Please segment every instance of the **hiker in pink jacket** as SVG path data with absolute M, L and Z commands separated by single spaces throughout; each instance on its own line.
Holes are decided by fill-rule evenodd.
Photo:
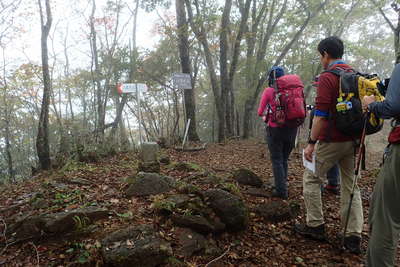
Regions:
M 285 75 L 283 67 L 274 66 L 269 73 L 269 87 L 264 90 L 260 103 L 258 111 L 258 116 L 262 117 L 266 125 L 266 139 L 272 163 L 275 186 L 272 193 L 272 197 L 278 197 L 284 199 L 288 198 L 287 178 L 288 174 L 288 159 L 294 147 L 298 126 L 304 122 L 306 112 L 303 91 L 303 83 L 297 75 Z

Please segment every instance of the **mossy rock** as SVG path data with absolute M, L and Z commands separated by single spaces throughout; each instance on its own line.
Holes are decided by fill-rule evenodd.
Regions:
M 158 161 L 152 162 L 147 162 L 139 161 L 138 166 L 138 171 L 141 172 L 158 173 L 160 173 L 160 163 Z
M 188 162 L 175 162 L 174 164 L 173 162 L 171 167 L 175 170 L 179 171 L 188 172 L 202 171 L 204 169 L 198 165 L 194 163 Z
M 224 190 L 229 192 L 241 198 L 242 197 L 243 197 L 239 187 L 236 185 L 238 184 L 232 183 L 227 182 L 225 183 L 220 184 L 220 187 Z
M 248 169 L 240 168 L 242 169 L 238 169 L 233 172 L 233 177 L 239 184 L 248 185 L 256 187 L 261 187 L 263 186 L 263 182 L 258 175 L 257 175 L 252 171 Z
M 162 198 L 155 199 L 153 203 L 152 204 L 153 209 L 154 209 L 159 213 L 162 215 L 167 216 L 172 214 L 176 209 L 180 209 L 185 207 L 190 200 L 190 197 L 186 195 L 182 194 L 177 194 L 179 195 L 173 195 L 166 198 L 162 197 Z
M 227 230 L 234 232 L 245 230 L 247 228 L 249 221 L 249 213 L 247 207 L 242 199 L 226 191 L 218 189 L 214 189 L 206 191 L 205 195 L 210 207 L 214 210 L 215 213 L 221 220 L 226 226 Z
M 145 173 L 141 172 L 134 177 L 129 179 L 131 183 L 130 184 L 126 191 L 126 195 L 129 197 L 134 196 L 144 196 L 155 195 L 167 192 L 173 189 L 174 183 L 172 178 L 154 173 Z
M 192 184 L 188 184 L 184 183 L 186 184 L 181 184 L 177 186 L 178 193 L 179 192 L 183 194 L 193 194 L 198 196 L 202 198 L 204 197 L 204 196 L 203 192 L 201 188 L 195 185 Z
M 141 225 L 139 226 L 133 226 L 119 230 L 110 234 L 104 239 L 102 241 L 102 253 L 106 266 L 119 267 L 141 266 L 142 267 L 155 267 L 165 263 L 172 254 L 172 250 L 170 244 L 161 239 L 157 231 L 151 225 Z
M 164 154 L 159 156 L 159 160 L 158 161 L 162 164 L 167 165 L 171 163 L 170 157 L 167 155 Z

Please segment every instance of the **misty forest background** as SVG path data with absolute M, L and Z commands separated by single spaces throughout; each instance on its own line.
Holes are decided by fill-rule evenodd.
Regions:
M 266 85 L 266 74 L 272 65 L 283 65 L 288 72 L 300 75 L 304 83 L 308 104 L 312 104 L 315 91 L 311 85 L 314 77 L 322 71 L 316 46 L 322 38 L 332 35 L 340 36 L 346 44 L 345 60 L 361 72 L 377 73 L 382 78 L 388 77 L 395 63 L 400 62 L 400 5 L 395 1 L 363 0 L 223 0 L 216 1 L 196 0 L 178 0 L 174 2 L 161 0 L 102 1 L 98 0 L 63 1 L 57 0 L 0 0 L 0 182 L 13 182 L 27 178 L 38 169 L 47 169 L 63 165 L 69 160 L 100 156 L 121 151 L 136 149 L 139 138 L 138 111 L 136 94 L 117 95 L 116 84 L 138 82 L 147 84 L 150 90 L 142 96 L 141 107 L 143 139 L 173 145 L 182 141 L 186 117 L 191 119 L 189 141 L 220 142 L 233 137 L 251 138 L 263 136 L 263 124 L 255 113 L 261 92 Z M 155 47 L 144 47 L 138 42 L 137 31 L 143 17 L 158 16 L 157 22 L 148 33 L 149 38 L 158 37 Z M 190 73 L 194 90 L 183 91 L 174 88 L 171 78 L 177 72 Z M 26 43 L 37 48 L 38 57 L 24 49 Z

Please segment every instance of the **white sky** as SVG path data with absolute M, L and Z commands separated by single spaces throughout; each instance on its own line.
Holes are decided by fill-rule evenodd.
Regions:
M 59 0 L 51 0 L 53 19 L 52 29 L 50 34 L 53 40 L 48 40 L 49 49 L 50 65 L 55 53 L 57 59 L 64 61 L 64 40 L 66 33 L 66 28 L 68 25 L 68 47 L 69 55 L 72 67 L 76 66 L 83 67 L 90 63 L 90 50 L 89 41 L 87 35 L 90 29 L 86 22 L 91 12 L 91 0 L 71 0 L 67 1 Z M 11 32 L 13 40 L 6 45 L 6 58 L 9 68 L 14 68 L 21 64 L 29 61 L 37 64 L 41 64 L 41 53 L 40 40 L 41 36 L 40 21 L 38 6 L 36 0 L 23 0 L 21 6 L 17 12 L 19 15 L 15 20 L 14 24 L 21 28 L 23 31 L 17 34 Z M 137 46 L 141 49 L 152 49 L 160 38 L 154 32 L 154 24 L 160 20 L 156 12 L 147 13 L 141 8 L 138 15 L 137 36 Z M 99 18 L 103 16 L 104 12 L 103 8 L 108 0 L 96 0 L 97 7 L 95 17 Z M 132 24 L 132 20 L 126 27 L 127 30 L 123 37 L 123 43 L 128 44 L 128 39 L 131 35 Z M 129 16 L 129 10 L 124 8 L 124 13 L 121 17 L 121 24 L 125 24 Z M 166 10 L 159 8 L 157 13 L 164 15 Z M 133 1 L 125 1 L 131 4 L 131 9 L 133 9 Z

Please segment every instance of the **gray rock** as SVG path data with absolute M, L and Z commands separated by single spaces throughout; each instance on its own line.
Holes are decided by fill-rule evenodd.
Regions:
M 155 142 L 146 142 L 142 144 L 141 144 L 139 156 L 141 161 L 146 162 L 144 163 L 153 162 L 157 162 L 157 156 L 160 149 L 159 150 L 159 145 Z
M 241 231 L 246 229 L 248 224 L 249 220 L 248 210 L 244 202 L 238 197 L 226 191 L 218 189 L 214 189 L 206 191 L 205 195 L 208 200 L 210 206 L 221 220 L 225 224 L 228 231 Z
M 178 195 L 173 195 L 166 198 L 166 202 L 167 201 L 174 204 L 175 208 L 180 208 L 185 207 L 190 200 L 190 197 L 188 195 L 180 194 L 176 194 Z
M 117 267 L 129 267 L 133 266 L 148 267 L 154 267 L 163 264 L 172 254 L 172 250 L 169 244 L 159 237 L 159 235 L 153 227 L 148 225 L 143 225 L 139 226 L 133 226 L 113 232 L 109 236 L 102 240 L 102 253 L 106 266 Z
M 107 217 L 109 213 L 108 210 L 95 207 L 89 207 L 85 208 L 77 209 L 66 212 L 62 212 L 51 214 L 45 214 L 24 218 L 11 226 L 9 231 L 16 239 L 35 238 L 43 236 L 50 235 L 70 233 L 82 230 L 96 221 Z
M 176 195 L 173 195 L 161 200 L 156 200 L 158 201 L 153 202 L 153 206 L 157 212 L 161 215 L 168 216 L 172 214 L 176 209 L 180 209 L 186 207 L 187 205 L 190 201 L 190 197 L 186 195 L 180 194 Z
M 66 212 L 62 212 L 53 214 L 49 214 L 44 216 L 46 222 L 45 224 L 45 228 L 48 232 L 55 233 L 63 233 L 75 230 L 79 230 L 79 228 L 83 228 L 96 221 L 102 219 L 107 218 L 109 213 L 108 210 L 100 208 L 94 207 L 89 207 L 85 208 L 82 208 Z
M 205 237 L 198 233 L 194 232 L 189 229 L 178 229 L 178 239 L 180 247 L 179 252 L 185 257 L 190 257 L 194 255 L 196 253 L 201 251 L 205 249 L 207 241 L 206 241 Z
M 224 224 L 218 220 L 214 220 L 206 219 L 204 216 L 200 215 L 184 215 L 172 214 L 171 218 L 175 225 L 182 227 L 190 228 L 191 229 L 197 232 L 202 234 L 217 233 L 222 232 L 225 228 L 225 224 Z
M 138 171 L 141 172 L 156 173 L 160 173 L 160 163 L 158 161 L 154 162 L 147 162 L 139 161 L 138 166 Z
M 260 205 L 256 208 L 256 212 L 266 220 L 272 222 L 280 222 L 289 220 L 296 217 L 300 212 L 300 204 L 294 201 L 289 203 L 285 201 L 278 200 L 273 202 L 265 203 Z
M 186 172 L 191 172 L 200 171 L 203 169 L 198 165 L 193 163 L 187 162 L 178 162 L 174 164 L 174 170 Z
M 214 232 L 214 228 L 212 224 L 205 218 L 203 216 L 197 215 L 181 215 L 173 214 L 171 218 L 175 225 L 182 227 L 186 227 L 203 234 L 206 234 Z
M 161 157 L 160 155 L 159 162 L 166 165 L 167 165 L 171 163 L 170 157 L 167 155 L 162 155 Z
M 136 196 L 144 196 L 155 195 L 167 192 L 171 190 L 173 185 L 172 179 L 166 176 L 163 176 L 156 173 L 139 173 L 138 175 L 129 181 L 130 185 L 126 191 L 126 195 L 129 197 Z
M 248 185 L 258 187 L 262 187 L 263 183 L 263 181 L 253 172 L 251 170 L 245 169 L 241 168 L 243 169 L 238 169 L 233 172 L 233 176 L 235 180 L 239 183 L 244 185 Z

